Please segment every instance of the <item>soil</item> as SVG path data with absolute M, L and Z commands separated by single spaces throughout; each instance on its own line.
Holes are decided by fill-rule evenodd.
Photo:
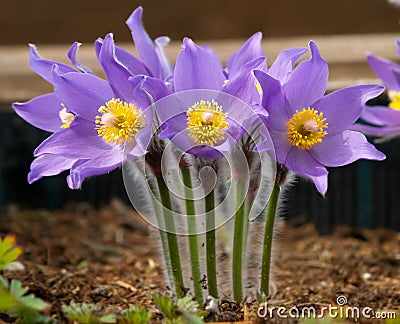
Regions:
M 0 225 L 0 233 L 4 235 L 9 233 L 16 234 L 18 244 L 26 250 L 19 260 L 26 266 L 24 271 L 3 272 L 6 279 L 20 279 L 28 291 L 45 300 L 49 306 L 46 313 L 61 323 L 68 322 L 60 308 L 71 301 L 93 303 L 100 312 L 106 312 L 110 309 L 126 309 L 132 304 L 145 306 L 153 312 L 155 322 L 162 322 L 162 316 L 152 302 L 152 294 L 165 292 L 166 288 L 161 275 L 161 268 L 152 240 L 148 235 L 146 225 L 131 208 L 116 200 L 101 209 L 96 209 L 84 203 L 72 204 L 60 211 L 52 212 L 44 210 L 21 210 L 16 206 L 9 207 Z M 303 224 L 300 219 L 286 223 L 277 241 L 278 251 L 275 263 L 274 294 L 267 305 L 279 307 L 314 307 L 319 310 L 328 305 L 336 305 L 338 296 L 346 296 L 349 306 L 370 307 L 376 311 L 393 310 L 400 319 L 400 234 L 387 229 L 377 230 L 364 230 L 338 227 L 330 236 L 319 236 L 312 224 Z M 258 305 L 254 302 L 240 305 L 230 301 L 223 301 L 220 307 L 220 316 L 207 316 L 205 321 L 260 321 L 256 312 Z M 14 322 L 6 314 L 0 314 L 0 322 Z M 371 320 L 361 319 L 361 322 L 375 322 Z

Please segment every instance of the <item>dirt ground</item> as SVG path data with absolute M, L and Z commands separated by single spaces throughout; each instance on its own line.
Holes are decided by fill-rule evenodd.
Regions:
M 95 303 L 100 312 L 106 312 L 112 307 L 116 309 L 126 309 L 132 304 L 145 306 L 155 313 L 155 322 L 163 318 L 152 302 L 151 295 L 165 291 L 157 254 L 143 222 L 129 207 L 116 200 L 99 211 L 84 203 L 72 204 L 57 212 L 41 210 L 20 210 L 15 206 L 10 206 L 0 224 L 0 234 L 14 233 L 18 244 L 26 249 L 20 260 L 26 267 L 25 271 L 2 273 L 8 279 L 15 278 L 21 280 L 26 288 L 49 304 L 47 313 L 62 323 L 68 323 L 61 310 L 61 305 L 71 301 Z M 339 227 L 332 235 L 320 237 L 312 225 L 292 221 L 286 223 L 277 244 L 279 249 L 275 267 L 275 279 L 276 291 L 268 306 L 302 308 L 311 306 L 319 310 L 328 305 L 336 305 L 338 296 L 346 296 L 349 306 L 370 307 L 375 311 L 394 310 L 400 319 L 400 234 L 389 230 L 359 230 Z M 224 301 L 221 306 L 221 315 L 207 320 L 230 321 L 251 320 L 260 321 L 256 314 L 257 304 L 237 305 L 229 301 Z M 0 313 L 0 321 L 12 322 L 12 318 Z M 364 319 L 360 322 L 375 322 Z

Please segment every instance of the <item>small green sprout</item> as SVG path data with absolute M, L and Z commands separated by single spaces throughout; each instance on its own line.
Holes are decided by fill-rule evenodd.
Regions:
M 0 237 L 0 270 L 4 269 L 7 265 L 16 260 L 22 253 L 23 252 L 23 248 L 15 245 L 16 241 L 16 239 L 14 235 L 7 235 L 3 240 L 1 236 Z
M 154 295 L 153 300 L 156 305 L 166 318 L 166 324 L 184 324 L 188 323 L 193 324 L 199 324 L 204 323 L 202 319 L 207 313 L 199 310 L 199 305 L 189 296 L 177 299 L 175 303 L 169 296 Z
M 71 301 L 70 305 L 62 305 L 62 309 L 68 319 L 72 321 L 76 322 L 80 324 L 90 324 L 117 323 L 117 319 L 116 315 L 112 314 L 105 315 L 103 316 L 99 316 L 95 314 L 94 305 L 85 303 L 78 303 Z
M 147 308 L 141 306 L 131 305 L 125 312 L 123 317 L 118 318 L 118 324 L 145 324 L 149 323 L 152 317 L 152 316 L 151 312 L 146 309 Z

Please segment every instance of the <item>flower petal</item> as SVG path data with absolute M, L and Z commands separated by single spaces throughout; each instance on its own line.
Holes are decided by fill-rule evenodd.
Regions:
M 142 18 L 143 8 L 139 7 L 133 11 L 133 12 L 126 22 L 131 31 L 133 39 L 135 46 L 140 58 L 146 65 L 151 72 L 153 76 L 157 77 L 161 77 L 162 73 L 162 69 L 160 61 L 153 42 L 143 27 L 142 22 Z
M 373 71 L 382 81 L 389 90 L 400 91 L 400 83 L 393 73 L 392 71 L 395 70 L 400 71 L 400 66 L 393 62 L 376 56 L 371 54 L 367 55 L 367 60 L 370 66 Z
M 265 108 L 269 115 L 267 121 L 269 130 L 285 132 L 287 131 L 286 123 L 291 117 L 289 106 L 285 96 L 282 89 L 280 82 L 264 72 L 259 70 L 255 70 L 254 74 L 260 84 L 262 91 L 262 101 L 261 105 Z
M 177 58 L 174 75 L 174 83 L 176 92 L 193 89 L 213 89 L 218 90 L 222 89 L 225 79 L 225 77 L 220 66 L 220 62 L 205 49 L 196 45 L 191 39 L 185 38 L 182 51 L 179 54 Z
M 67 55 L 71 62 L 75 67 L 77 69 L 84 73 L 88 73 L 93 74 L 93 72 L 88 68 L 80 63 L 76 58 L 77 52 L 81 44 L 82 43 L 76 42 L 74 42 L 72 46 L 70 48 L 67 53 Z
M 361 114 L 365 105 L 366 101 L 379 95 L 384 89 L 381 85 L 360 85 L 357 86 L 341 89 L 327 95 L 315 103 L 312 108 L 314 108 L 320 112 L 322 111 L 328 125 L 327 131 L 329 137 L 343 131 L 348 128 L 357 121 Z
M 43 154 L 34 159 L 34 161 L 32 162 L 30 171 L 28 175 L 28 181 L 30 184 L 38 180 L 43 177 L 56 175 L 62 172 L 71 168 L 75 164 L 77 160 L 51 154 Z
M 394 126 L 376 127 L 376 126 L 357 124 L 355 124 L 350 127 L 351 130 L 355 130 L 356 131 L 361 132 L 366 135 L 377 137 L 383 137 L 382 140 L 387 140 L 400 135 L 400 125 Z
M 349 164 L 359 159 L 381 160 L 385 159 L 385 155 L 377 150 L 373 145 L 369 143 L 364 135 L 358 132 L 352 131 L 345 131 L 328 138 L 324 138 L 322 142 L 317 144 L 312 149 L 308 150 L 311 154 L 319 163 L 328 167 L 337 167 Z
M 396 125 L 400 127 L 400 111 L 398 110 L 392 109 L 385 106 L 366 106 L 363 111 L 361 117 L 365 122 L 379 126 L 396 126 Z
M 114 92 L 117 97 L 125 101 L 129 98 L 132 98 L 133 88 L 131 83 L 127 82 L 132 75 L 128 69 L 121 63 L 117 59 L 115 55 L 115 47 L 113 38 L 112 34 L 108 34 L 104 40 L 99 53 L 99 62 L 104 71 L 110 85 Z
M 264 53 L 261 46 L 262 32 L 257 32 L 250 37 L 235 53 L 230 56 L 228 60 L 226 65 L 229 73 L 229 79 L 235 77 L 236 73 L 239 73 L 242 68 L 242 66 L 251 61 L 257 58 L 261 57 L 265 57 Z
M 72 159 L 90 159 L 109 150 L 112 145 L 107 143 L 100 137 L 98 135 L 95 129 L 95 122 L 91 123 L 77 117 L 74 122 L 70 127 L 61 131 L 55 133 L 41 143 L 36 149 L 34 153 L 36 155 L 47 154 L 53 154 Z
M 310 180 L 314 183 L 317 189 L 320 194 L 325 195 L 327 191 L 328 187 L 328 171 L 326 174 L 319 176 L 309 176 Z
M 30 55 L 29 62 L 30 68 L 48 82 L 53 84 L 53 65 L 57 65 L 60 71 L 60 73 L 77 72 L 75 69 L 63 63 L 44 59 L 40 57 L 34 45 L 30 43 Z
M 91 159 L 75 168 L 72 167 L 69 182 L 70 186 L 74 189 L 79 189 L 81 186 L 85 178 L 92 176 L 104 174 L 109 172 L 121 166 L 123 159 L 123 151 L 116 147 L 117 148 L 104 152 L 103 154 Z
M 287 81 L 293 69 L 295 63 L 301 56 L 307 52 L 307 48 L 290 48 L 292 49 L 283 50 L 278 56 L 268 71 L 269 75 L 278 80 L 283 84 Z
M 61 103 L 57 96 L 53 93 L 39 96 L 25 103 L 13 103 L 12 107 L 19 116 L 29 123 L 38 128 L 42 129 L 46 131 L 53 132 L 60 130 L 62 123 L 59 116 L 59 112 L 62 108 Z
M 165 36 L 162 36 L 155 39 L 156 49 L 159 59 L 162 64 L 162 75 L 160 76 L 162 80 L 164 80 L 173 74 L 173 68 L 170 63 L 166 55 L 165 56 L 164 47 L 166 47 L 170 42 L 170 38 Z
M 310 60 L 301 62 L 294 70 L 291 74 L 289 79 L 284 85 L 284 91 L 291 106 L 292 113 L 303 108 L 309 107 L 324 95 L 327 86 L 328 76 L 328 64 L 320 55 L 318 48 L 315 43 L 311 41 L 309 45 L 312 56 Z
M 107 82 L 94 75 L 79 73 L 71 73 L 63 74 L 55 67 L 54 76 L 54 89 L 61 102 L 68 108 L 66 109 L 76 114 L 89 121 L 94 122 L 95 118 L 98 114 L 98 109 L 108 101 L 115 97 L 115 95 Z
M 257 69 L 261 69 L 266 68 L 266 61 L 265 57 L 259 57 L 245 64 L 240 68 L 238 68 L 234 76 L 223 88 L 223 92 L 230 94 L 242 100 L 248 104 L 259 103 L 260 96 L 257 90 L 256 85 L 256 80 L 251 70 Z
M 288 169 L 294 172 L 307 177 L 312 176 L 316 176 L 318 177 L 328 173 L 324 165 L 322 165 L 316 160 L 314 158 L 307 150 L 302 150 L 294 146 L 287 154 L 287 158 L 284 164 L 285 164 Z

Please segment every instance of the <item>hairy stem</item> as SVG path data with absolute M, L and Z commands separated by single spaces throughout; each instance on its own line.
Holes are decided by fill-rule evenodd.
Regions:
M 263 296 L 263 298 L 267 298 L 269 294 L 270 264 L 271 266 L 271 253 L 273 233 L 275 219 L 278 199 L 279 199 L 280 187 L 279 183 L 275 182 L 273 187 L 268 206 L 267 211 L 264 236 L 263 249 L 261 269 L 261 293 Z
M 218 299 L 217 277 L 216 268 L 216 249 L 215 228 L 214 197 L 214 192 L 213 190 L 205 197 L 206 217 L 206 249 L 207 269 L 207 273 L 208 291 L 211 296 Z
M 157 177 L 157 180 L 159 188 L 160 196 L 163 207 L 164 213 L 165 227 L 167 238 L 169 252 L 172 272 L 173 276 L 174 286 L 177 297 L 182 297 L 185 295 L 182 271 L 179 253 L 179 249 L 176 232 L 175 223 L 173 218 L 173 214 L 171 208 L 171 200 L 169 190 L 164 180 L 162 175 Z
M 233 291 L 233 296 L 235 301 L 241 302 L 243 298 L 242 278 L 243 258 L 243 254 L 245 226 L 245 197 L 246 193 L 245 188 L 245 184 L 244 180 L 238 179 L 236 185 L 236 211 L 234 221 L 233 251 L 232 254 L 232 269 Z
M 185 199 L 187 219 L 187 223 L 189 236 L 188 235 L 189 245 L 190 257 L 192 276 L 194 292 L 196 299 L 201 306 L 203 302 L 200 267 L 199 259 L 198 240 L 196 219 L 192 188 L 192 183 L 191 179 L 190 170 L 188 166 L 184 166 L 181 170 L 182 173 L 183 183 L 185 186 Z

